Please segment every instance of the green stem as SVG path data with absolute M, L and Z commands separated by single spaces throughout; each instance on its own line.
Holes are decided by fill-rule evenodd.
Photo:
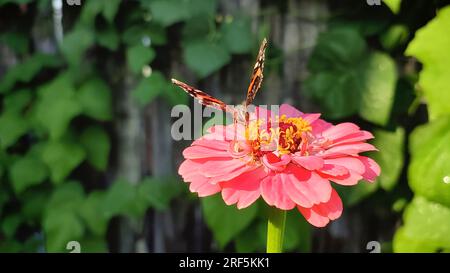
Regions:
M 267 253 L 282 253 L 283 242 L 285 223 L 286 215 L 286 211 L 271 207 L 269 214 L 267 234 L 267 247 L 266 249 Z

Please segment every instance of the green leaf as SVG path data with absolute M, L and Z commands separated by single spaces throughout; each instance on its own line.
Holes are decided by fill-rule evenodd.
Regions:
M 61 183 L 72 171 L 75 168 L 85 159 L 86 153 L 82 147 L 78 144 L 71 142 L 67 140 L 60 140 L 58 141 L 51 141 L 46 144 L 43 150 L 42 155 L 42 159 L 47 165 L 50 170 L 51 181 L 57 184 Z
M 76 181 L 69 181 L 57 186 L 54 189 L 46 207 L 46 211 L 54 211 L 59 210 L 65 212 L 76 212 L 85 200 L 84 195 L 84 191 L 80 183 Z
M 60 59 L 53 55 L 43 54 L 39 53 L 33 55 L 29 58 L 23 61 L 7 71 L 3 78 L 0 82 L 0 93 L 5 93 L 11 90 L 17 82 L 22 82 L 22 83 L 31 81 L 38 73 L 46 68 L 56 67 L 60 65 Z
M 263 252 L 265 251 L 266 243 L 267 223 L 263 221 L 256 221 L 253 223 L 237 236 L 234 240 L 236 251 L 240 253 Z
M 137 45 L 127 49 L 127 59 L 128 65 L 132 71 L 133 72 L 137 74 L 141 73 L 142 69 L 143 66 L 149 63 L 153 60 L 156 55 L 154 50 L 152 48 L 146 47 L 142 45 Z
M 377 152 L 370 153 L 370 157 L 376 161 L 379 164 L 382 171 L 376 182 L 380 184 L 382 188 L 388 191 L 393 189 L 397 183 L 404 163 L 404 146 L 405 132 L 403 128 L 399 127 L 393 132 L 386 131 L 379 129 L 374 131 L 374 139 L 371 143 L 380 150 Z
M 245 209 L 239 210 L 234 206 L 227 206 L 219 194 L 213 196 L 202 198 L 202 207 L 206 223 L 211 230 L 220 247 L 223 248 L 242 231 L 247 227 L 248 227 L 257 214 L 258 209 L 256 204 L 253 205 Z
M 110 23 L 112 23 L 116 15 L 118 10 L 121 3 L 121 0 L 103 0 L 103 6 L 102 13 L 106 20 Z
M 440 203 L 450 207 L 450 194 L 449 185 L 444 182 L 445 177 L 450 175 L 449 171 L 450 167 L 450 116 L 443 117 L 425 125 L 417 127 L 412 133 L 410 137 L 410 144 L 409 148 L 411 153 L 411 162 L 409 166 L 408 173 L 409 184 L 412 190 L 417 194 L 423 196 L 432 201 Z
M 202 16 L 198 16 L 191 18 L 186 21 L 186 22 L 183 26 L 182 33 L 183 41 L 191 41 L 204 39 L 210 32 L 211 30 L 211 24 L 214 24 L 213 19 L 208 17 Z
M 12 50 L 19 54 L 24 54 L 28 52 L 29 48 L 29 43 L 27 35 L 23 33 L 12 31 L 4 33 L 0 36 L 0 42 L 4 43 L 5 44 Z
M 150 39 L 150 45 L 164 45 L 167 41 L 166 33 L 165 28 L 157 24 L 150 23 L 145 25 L 135 25 L 130 27 L 124 31 L 122 37 L 122 41 L 129 46 L 134 46 L 138 44 L 143 44 L 143 39 Z
M 367 48 L 364 39 L 358 32 L 351 28 L 337 28 L 323 33 L 319 36 L 317 44 L 313 51 L 311 58 L 308 64 L 308 66 L 312 72 L 316 73 L 325 70 L 343 70 L 347 70 L 349 65 L 356 63 L 362 60 L 362 56 L 367 53 Z
M 307 253 L 311 251 L 312 241 L 312 230 L 310 225 L 297 210 L 292 210 L 287 213 L 285 229 L 284 242 L 284 249 L 287 251 L 291 251 Z
M 82 112 L 82 108 L 77 99 L 71 82 L 66 74 L 64 74 L 59 76 L 51 82 L 45 85 L 38 90 L 38 101 L 36 102 L 35 117 L 40 124 L 49 131 L 51 139 L 55 139 L 60 138 L 66 131 L 71 120 Z
M 80 67 L 85 51 L 94 44 L 95 36 L 91 28 L 85 27 L 77 27 L 66 35 L 61 46 L 61 50 L 70 65 L 77 67 Z
M 243 17 L 234 18 L 231 22 L 225 22 L 222 27 L 223 38 L 228 49 L 232 53 L 239 54 L 248 53 L 252 48 L 252 35 L 250 22 L 249 18 Z
M 450 250 L 450 236 L 447 236 L 450 232 L 450 208 L 434 202 L 429 201 L 422 197 L 415 197 L 411 203 L 407 208 L 403 216 L 404 222 L 404 226 L 396 232 L 393 243 L 394 252 L 435 252 L 447 249 Z
M 108 248 L 106 240 L 102 237 L 85 237 L 79 241 L 81 246 L 81 253 L 108 253 Z
M 105 235 L 107 229 L 109 218 L 102 212 L 104 200 L 106 195 L 106 191 L 94 191 L 89 194 L 87 198 L 83 202 L 83 203 L 79 209 L 80 216 L 85 222 L 90 231 L 97 236 L 101 236 Z
M 23 90 L 18 90 L 13 92 L 4 98 L 3 105 L 3 111 L 6 112 L 21 113 L 28 105 L 31 101 L 32 99 L 32 95 L 30 90 L 28 89 L 21 89 Z
M 223 47 L 221 45 L 204 40 L 198 40 L 186 44 L 184 48 L 184 58 L 186 63 L 199 77 L 203 78 L 215 72 L 221 68 L 230 61 L 231 58 L 229 52 Z
M 95 20 L 97 15 L 101 13 L 108 23 L 112 23 L 116 14 L 117 14 L 118 9 L 121 2 L 120 0 L 99 0 L 95 1 L 88 1 L 83 4 L 83 8 L 80 20 L 83 23 L 91 27 L 94 26 Z
M 379 183 L 371 183 L 364 181 L 360 181 L 357 185 L 350 187 L 346 186 L 334 185 L 344 203 L 348 206 L 353 206 L 357 204 L 375 192 L 376 192 L 379 187 Z
M 359 112 L 360 116 L 367 120 L 379 125 L 387 125 L 394 100 L 397 77 L 396 67 L 395 63 L 389 55 L 383 53 L 375 52 L 367 57 L 362 68 L 363 75 L 363 89 L 359 90 L 362 96 L 359 108 Z
M 186 2 L 187 8 L 188 8 L 190 17 L 196 16 L 213 17 L 215 14 L 216 9 L 217 5 L 217 0 L 210 0 L 206 1 L 202 0 L 181 0 L 185 2 Z
M 168 26 L 180 21 L 187 19 L 190 16 L 189 11 L 189 5 L 187 1 L 181 0 L 153 0 L 149 4 L 152 14 L 154 20 L 164 26 Z
M 24 219 L 23 218 L 20 214 L 12 214 L 10 215 L 9 215 L 3 219 L 2 218 L 1 226 L 2 232 L 6 237 L 7 238 L 13 238 L 15 234 L 18 227 L 22 224 Z
M 99 45 L 100 45 L 112 51 L 116 51 L 119 48 L 120 38 L 118 33 L 112 24 L 108 24 L 105 28 L 100 30 L 96 32 L 96 39 Z
M 17 194 L 21 193 L 28 188 L 34 185 L 40 184 L 42 182 L 47 178 L 48 174 L 47 166 L 37 157 L 30 154 L 28 154 L 24 157 L 22 157 L 15 161 L 10 168 L 10 177 L 14 190 Z
M 36 190 L 32 189 L 34 190 L 29 190 L 23 193 L 20 197 L 22 204 L 22 209 L 21 211 L 25 219 L 29 222 L 41 223 L 41 218 L 46 207 L 47 203 L 49 199 L 49 193 L 45 191 L 40 190 Z
M 394 98 L 397 76 L 395 64 L 388 55 L 378 52 L 368 52 L 363 38 L 356 30 L 349 28 L 344 29 L 333 29 L 320 36 L 318 43 L 312 54 L 309 64 L 311 75 L 305 82 L 305 87 L 308 92 L 322 107 L 328 117 L 336 119 L 345 117 L 358 113 L 367 120 L 380 125 L 384 125 L 388 122 Z
M 78 91 L 78 93 L 76 94 L 80 104 L 83 109 L 83 113 L 88 116 L 101 121 L 106 121 L 111 119 L 112 115 L 112 104 L 111 91 L 108 86 L 104 81 L 99 78 L 92 78 L 83 84 Z
M 154 71 L 150 77 L 143 78 L 136 88 L 132 91 L 132 95 L 142 107 L 149 103 L 160 94 L 166 90 L 167 86 L 167 82 L 163 75 L 159 71 Z
M 168 85 L 166 91 L 162 93 L 162 96 L 169 105 L 174 106 L 181 104 L 187 105 L 188 101 L 188 97 L 189 98 L 187 94 L 171 83 L 168 83 Z
M 29 130 L 29 122 L 17 113 L 11 112 L 4 112 L 0 117 L 0 147 L 3 149 L 7 148 L 12 145 L 23 135 Z
M 106 168 L 108 163 L 110 149 L 111 147 L 110 140 L 108 134 L 100 127 L 89 127 L 85 129 L 81 135 L 80 140 L 81 143 L 84 147 L 86 152 L 86 156 L 89 163 L 97 169 L 103 172 Z
M 162 210 L 166 209 L 169 205 L 170 201 L 184 192 L 185 186 L 178 178 L 174 177 L 147 177 L 139 184 L 138 189 L 138 193 L 140 200 L 145 200 L 145 204 L 154 208 L 158 210 Z
M 61 211 L 55 210 L 57 211 L 50 211 L 46 216 L 43 222 L 43 226 L 46 237 L 46 248 L 47 252 L 66 252 L 66 248 L 67 244 L 71 241 L 77 241 L 81 239 L 84 233 L 84 227 L 81 221 L 75 214 L 71 213 L 65 213 Z
M 49 252 L 66 252 L 66 246 L 69 241 L 78 241 L 83 237 L 84 231 L 84 226 L 81 220 L 78 216 L 78 211 L 84 200 L 84 193 L 80 184 L 76 182 L 69 182 L 61 185 L 55 189 L 47 205 L 43 221 L 43 228 L 45 233 L 46 243 L 46 250 Z
M 102 210 L 99 210 L 103 212 L 103 217 L 108 219 L 114 216 L 119 215 L 129 215 L 133 207 L 136 200 L 136 187 L 132 184 L 127 182 L 123 180 L 116 180 L 111 186 L 108 190 L 101 206 Z
M 383 1 L 390 9 L 394 14 L 397 14 L 399 12 L 401 5 L 402 0 L 383 0 Z
M 405 53 L 408 55 L 412 55 L 419 59 L 423 64 L 423 68 L 420 73 L 419 84 L 423 91 L 424 96 L 428 104 L 428 108 L 431 119 L 435 119 L 440 116 L 445 115 L 450 113 L 450 89 L 450 79 L 448 76 L 450 72 L 448 65 L 450 62 L 450 54 L 448 54 L 448 46 L 450 43 L 450 37 L 448 34 L 448 27 L 450 24 L 450 5 L 439 11 L 436 17 L 430 21 L 427 25 L 423 27 L 416 32 L 415 37 L 408 46 Z
M 397 25 L 392 25 L 387 31 L 381 34 L 380 39 L 380 43 L 382 44 L 383 48 L 387 50 L 391 50 L 396 48 L 402 45 L 406 42 L 409 35 L 409 32 L 407 27 L 403 25 L 395 24 Z

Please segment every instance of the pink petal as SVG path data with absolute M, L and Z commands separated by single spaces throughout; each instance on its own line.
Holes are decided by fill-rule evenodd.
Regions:
M 220 157 L 231 158 L 230 154 L 226 151 L 222 151 L 205 147 L 201 146 L 191 146 L 186 148 L 183 152 L 183 156 L 187 159 L 196 159 L 214 157 Z
M 294 155 L 293 157 L 292 155 L 292 161 L 305 168 L 306 169 L 310 170 L 314 170 L 319 169 L 323 167 L 324 161 L 322 158 L 315 156 L 298 156 Z
M 352 157 L 346 156 L 344 157 L 337 158 L 331 159 L 325 159 L 325 164 L 338 165 L 354 171 L 362 175 L 365 171 L 365 167 L 364 165 L 359 158 L 360 157 Z
M 333 140 L 333 144 L 332 144 L 328 147 L 332 147 L 338 145 L 344 144 L 346 143 L 359 142 L 374 138 L 374 137 L 370 132 L 366 131 L 358 131 L 358 132 L 350 134 L 340 138 Z
M 189 187 L 190 191 L 198 193 L 198 197 L 203 197 L 215 194 L 221 190 L 220 186 L 211 184 L 208 182 L 208 178 L 199 175 L 195 177 L 194 177 Z
M 375 181 L 375 179 L 379 176 L 381 171 L 379 166 L 375 161 L 370 158 L 362 156 L 359 157 L 359 158 L 364 165 L 365 167 L 365 171 L 366 172 L 362 173 L 363 178 L 371 182 Z
M 238 210 L 247 207 L 259 198 L 260 194 L 260 188 L 261 180 L 267 175 L 263 168 L 258 168 L 251 171 L 244 173 L 230 181 L 221 184 L 222 186 L 222 197 L 227 205 L 229 205 L 237 203 Z
M 293 165 L 289 165 L 285 172 L 287 176 L 288 175 L 292 185 L 307 198 L 311 202 L 315 204 L 328 201 L 329 200 L 332 189 L 330 182 L 328 180 L 321 177 L 314 172 L 309 171 L 305 169 Z M 288 188 L 293 189 L 292 186 Z
M 280 173 L 280 178 L 283 184 L 283 186 L 288 195 L 291 199 L 293 201 L 298 205 L 300 205 L 304 207 L 312 207 L 314 202 L 310 200 L 310 194 L 308 197 L 309 190 L 304 183 L 299 182 L 293 175 L 289 175 L 282 173 Z
M 276 114 L 272 113 L 271 111 L 266 108 L 262 107 L 255 107 L 255 111 L 251 113 L 251 120 L 262 119 L 266 120 L 266 121 L 272 118 L 275 118 Z M 272 116 L 273 115 L 275 116 Z
M 234 170 L 224 174 L 212 177 L 210 177 L 210 182 L 211 184 L 215 184 L 221 182 L 225 182 L 229 181 L 242 174 L 243 173 L 253 170 L 256 166 L 243 165 L 242 167 L 237 167 L 239 168 L 235 169 Z
M 188 159 L 184 161 L 183 161 L 178 170 L 178 173 L 182 176 L 184 180 L 186 180 L 190 177 L 194 175 L 194 176 L 198 174 L 198 171 L 201 165 L 205 162 L 204 159 L 196 160 L 192 160 Z
M 325 174 L 331 176 L 347 176 L 349 173 L 348 169 L 342 166 L 333 164 L 324 164 L 323 168 L 319 170 L 320 173 Z M 325 162 L 327 162 L 326 160 Z
M 200 146 L 209 148 L 215 150 L 219 150 L 228 151 L 230 144 L 230 142 L 217 140 L 213 140 L 201 138 L 196 140 L 192 143 L 192 146 Z
M 239 168 L 245 167 L 246 166 L 246 162 L 240 159 L 226 158 L 227 159 L 211 160 L 210 160 L 201 165 L 201 166 L 199 170 L 200 173 L 207 177 L 213 177 L 225 175 Z
M 347 185 L 354 185 L 358 183 L 358 181 L 362 179 L 362 176 L 356 172 L 343 166 L 330 164 L 326 164 L 323 166 L 325 167 L 318 171 L 318 172 L 322 177 L 330 180 L 338 184 L 349 186 Z
M 341 185 L 348 186 L 356 185 L 363 177 L 359 174 L 351 170 L 349 170 L 349 174 L 345 176 L 329 177 L 330 180 L 336 183 Z
M 368 143 L 359 142 L 357 143 L 350 143 L 336 146 L 331 148 L 327 150 L 320 155 L 323 157 L 327 157 L 343 155 L 358 155 L 358 153 L 369 151 L 377 151 L 377 149 L 372 145 Z
M 279 112 L 279 116 L 286 115 L 286 117 L 302 117 L 300 116 L 304 114 L 302 112 L 298 110 L 294 107 L 288 104 L 282 104 L 280 107 Z
M 284 188 L 281 180 L 279 175 L 273 173 L 264 179 L 263 178 L 261 185 L 261 194 L 264 199 L 269 205 L 274 206 L 280 209 L 287 210 L 293 209 L 295 206 L 295 204 L 287 194 Z
M 321 114 L 317 113 L 310 113 L 308 114 L 303 114 L 301 117 L 310 124 L 312 124 L 317 121 L 318 121 L 319 117 L 320 119 Z
M 324 131 L 334 126 L 332 124 L 325 121 L 321 119 L 317 119 L 317 120 L 312 123 L 311 122 L 312 130 L 313 135 L 318 135 L 322 133 Z
M 359 127 L 356 125 L 352 123 L 346 122 L 348 123 L 341 123 L 334 126 L 322 132 L 322 136 L 331 140 L 339 139 L 340 138 L 359 131 Z
M 245 140 L 245 126 L 241 124 L 237 124 L 236 128 L 233 124 L 225 126 L 223 125 L 219 125 L 213 126 L 208 129 L 208 134 L 202 137 L 205 139 L 223 141 L 230 141 L 234 140 L 235 133 L 237 134 L 236 139 L 239 140 Z
M 309 223 L 317 227 L 323 227 L 327 225 L 330 220 L 334 220 L 340 217 L 342 213 L 343 207 L 342 201 L 336 191 L 333 189 L 331 194 L 330 201 L 316 205 L 311 208 L 306 208 L 299 206 L 297 206 L 298 209 Z

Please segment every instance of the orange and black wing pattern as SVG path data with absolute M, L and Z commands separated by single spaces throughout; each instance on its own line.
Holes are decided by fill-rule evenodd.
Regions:
M 172 79 L 172 83 L 173 83 L 181 88 L 191 96 L 198 100 L 201 104 L 220 110 L 228 112 L 231 112 L 230 108 L 223 102 L 218 99 L 211 96 L 206 93 L 178 80 L 174 79 Z
M 253 101 L 255 97 L 261 86 L 263 78 L 263 73 L 265 58 L 265 51 L 267 47 L 267 41 L 264 37 L 264 39 L 261 44 L 253 71 L 252 73 L 251 80 L 250 84 L 248 88 L 247 95 L 245 102 L 245 106 L 246 106 L 250 105 Z

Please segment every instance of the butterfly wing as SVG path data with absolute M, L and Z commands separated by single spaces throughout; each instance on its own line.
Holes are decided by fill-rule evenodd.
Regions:
M 267 41 L 264 37 L 264 39 L 261 44 L 260 47 L 254 68 L 252 73 L 251 80 L 250 84 L 248 88 L 247 95 L 245 102 L 245 106 L 246 106 L 250 105 L 253 101 L 257 92 L 258 92 L 261 86 L 263 78 L 263 73 L 265 57 L 265 51 L 267 47 Z
M 200 103 L 206 106 L 214 108 L 220 110 L 232 113 L 235 112 L 228 105 L 218 99 L 211 96 L 206 93 L 191 86 L 183 82 L 179 81 L 175 79 L 172 79 L 172 83 L 173 83 L 181 88 L 191 96 L 198 100 Z

